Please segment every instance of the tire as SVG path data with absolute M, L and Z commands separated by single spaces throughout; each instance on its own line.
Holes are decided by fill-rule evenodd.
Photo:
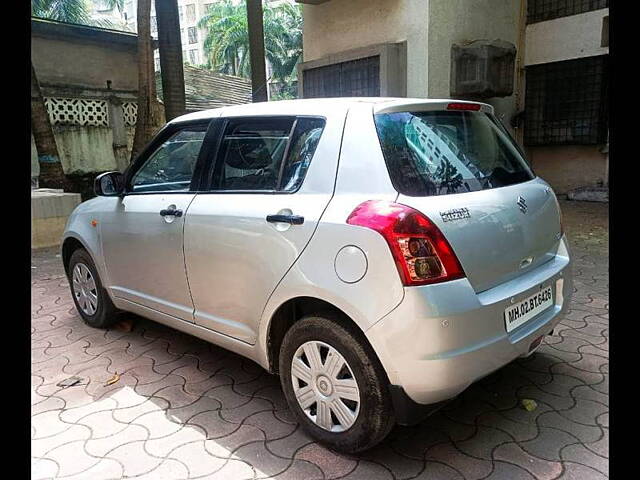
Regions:
M 68 266 L 68 272 L 69 284 L 73 300 L 79 314 L 88 325 L 95 328 L 107 328 L 116 322 L 118 311 L 113 304 L 107 292 L 103 287 L 92 258 L 85 249 L 77 249 L 72 253 Z
M 279 369 L 282 387 L 289 406 L 305 430 L 315 439 L 337 450 L 348 453 L 360 452 L 371 448 L 383 440 L 393 427 L 395 423 L 386 374 L 370 346 L 359 331 L 330 314 L 315 314 L 304 317 L 295 323 L 286 333 L 281 346 L 279 358 Z M 318 352 L 319 356 L 310 362 L 307 352 Z M 334 375 L 342 360 L 347 363 Z M 321 368 L 312 368 L 312 364 L 317 365 L 320 360 Z M 334 366 L 332 373 L 328 372 L 328 366 Z M 354 395 L 354 382 L 358 391 Z

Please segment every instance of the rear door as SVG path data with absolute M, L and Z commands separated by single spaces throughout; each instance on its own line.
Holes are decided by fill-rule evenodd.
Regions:
M 436 110 L 423 111 L 380 113 L 376 114 L 376 124 L 390 175 L 400 194 L 397 201 L 423 212 L 441 229 L 458 257 L 471 284 L 478 293 L 513 278 L 553 258 L 560 240 L 559 210 L 555 196 L 547 184 L 532 173 L 512 139 L 489 111 L 448 110 L 445 104 Z M 456 104 L 456 108 L 464 108 L 464 104 Z
M 345 114 L 338 116 L 281 116 L 237 117 L 222 119 L 221 134 L 208 177 L 207 191 L 198 194 L 189 208 L 185 225 L 185 259 L 190 289 L 195 308 L 194 319 L 197 324 L 252 344 L 256 341 L 257 328 L 265 305 L 272 292 L 310 240 L 325 209 L 332 196 Z

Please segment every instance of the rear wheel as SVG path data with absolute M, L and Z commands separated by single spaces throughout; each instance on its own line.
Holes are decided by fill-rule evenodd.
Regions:
M 289 405 L 305 429 L 316 439 L 338 450 L 353 453 L 369 449 L 384 439 L 395 423 L 386 376 L 371 348 L 358 333 L 347 327 L 337 319 L 329 315 L 309 315 L 294 324 L 285 335 L 279 356 L 279 365 L 282 387 Z
M 70 287 L 73 299 L 79 314 L 88 325 L 98 328 L 106 328 L 112 325 L 116 320 L 117 310 L 102 285 L 92 258 L 85 249 L 76 249 L 71 256 L 68 267 Z

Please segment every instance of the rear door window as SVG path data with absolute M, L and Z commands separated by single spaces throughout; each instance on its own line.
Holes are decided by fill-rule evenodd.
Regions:
M 473 111 L 424 111 L 375 114 L 375 122 L 383 153 L 392 182 L 400 193 L 412 196 L 428 196 L 470 192 L 500 187 L 532 180 L 534 176 L 514 142 L 501 124 L 490 114 Z
M 216 191 L 275 191 L 294 192 L 299 188 L 303 181 L 325 124 L 324 119 L 312 117 L 259 117 L 254 118 L 237 118 L 229 119 L 223 134 L 215 165 L 210 189 Z

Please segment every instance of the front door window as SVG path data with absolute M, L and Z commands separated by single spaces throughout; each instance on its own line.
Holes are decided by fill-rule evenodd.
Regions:
M 193 127 L 177 132 L 168 139 L 150 156 L 142 167 L 136 172 L 131 181 L 132 192 L 145 192 L 188 191 L 203 140 L 206 133 L 206 127 Z

